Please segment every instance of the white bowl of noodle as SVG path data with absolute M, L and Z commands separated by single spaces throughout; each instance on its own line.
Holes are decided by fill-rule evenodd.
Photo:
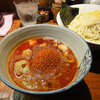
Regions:
M 88 43 L 92 50 L 100 50 L 100 5 L 88 4 L 78 4 L 76 5 L 72 5 L 71 7 L 79 8 L 79 13 L 71 22 L 68 26 L 68 28 L 74 31 L 84 38 Z M 60 11 L 57 15 L 57 21 L 58 25 L 63 26 L 64 26 L 60 17 Z

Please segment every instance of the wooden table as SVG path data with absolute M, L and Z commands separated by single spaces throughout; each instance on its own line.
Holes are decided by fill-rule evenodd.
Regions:
M 51 97 L 45 96 L 43 96 L 45 97 L 41 99 L 46 100 L 51 100 L 53 98 L 57 99 L 58 98 L 62 100 L 100 100 L 100 52 L 98 51 L 92 51 L 93 57 L 93 62 L 90 70 L 86 77 L 76 86 L 69 90 L 70 91 L 65 92 L 50 96 Z M 19 28 L 20 28 L 21 22 L 20 20 L 14 20 L 13 24 L 9 32 L 7 33 L 11 33 L 10 32 L 15 30 Z M 1 89 L 5 87 L 7 87 L 9 91 L 10 89 L 11 91 L 11 89 L 2 83 L 0 83 L 0 91 L 1 93 Z M 49 24 L 57 24 L 52 22 L 54 21 L 50 21 Z M 4 37 L 0 37 L 0 41 L 2 38 Z

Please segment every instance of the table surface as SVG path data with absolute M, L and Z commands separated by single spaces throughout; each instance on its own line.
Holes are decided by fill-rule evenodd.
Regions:
M 68 100 L 100 100 L 100 52 L 98 51 L 92 51 L 93 59 L 92 65 L 90 70 L 86 77 L 76 86 L 73 88 L 69 90 L 69 92 L 60 93 L 58 96 L 58 94 L 51 96 L 49 97 L 51 98 L 47 98 L 45 95 L 45 100 L 50 99 L 50 100 L 55 97 L 61 99 L 65 100 L 66 99 L 68 98 Z M 14 19 L 13 24 L 9 32 L 8 33 L 17 29 L 20 28 L 21 22 L 20 20 L 16 19 Z M 2 90 L 9 91 L 10 91 L 10 92 L 12 96 L 12 92 L 13 90 L 8 87 L 3 83 L 1 81 L 0 86 L 0 94 Z M 52 19 L 50 22 L 44 24 L 55 24 L 57 23 L 53 23 Z M 0 37 L 0 41 L 2 38 L 4 37 Z

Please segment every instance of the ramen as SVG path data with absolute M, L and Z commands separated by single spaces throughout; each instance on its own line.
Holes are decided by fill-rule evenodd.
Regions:
M 89 12 L 85 12 L 80 14 L 76 16 L 68 26 L 68 28 L 74 31 L 80 35 L 81 36 L 88 41 L 96 43 L 100 43 L 100 10 L 95 10 L 97 11 Z
M 35 38 L 32 38 L 28 39 L 23 42 L 19 43 L 17 47 L 13 50 L 12 51 L 8 60 L 8 65 L 9 73 L 12 79 L 15 83 L 17 85 L 21 88 L 32 91 L 49 91 L 59 89 L 64 87 L 70 84 L 76 76 L 78 63 L 76 58 L 74 54 L 70 48 L 67 45 L 56 39 L 45 37 L 39 37 Z

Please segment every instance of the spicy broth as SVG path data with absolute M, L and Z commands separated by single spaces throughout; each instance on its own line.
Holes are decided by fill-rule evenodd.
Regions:
M 36 91 L 49 91 L 59 89 L 64 87 L 70 84 L 75 77 L 78 68 L 77 67 L 78 65 L 77 60 L 74 54 L 70 48 L 66 45 L 60 41 L 56 39 L 44 37 L 40 37 L 42 38 L 32 38 L 25 41 L 21 43 L 13 50 L 8 61 L 8 65 L 9 73 L 13 81 L 20 87 L 27 90 Z

